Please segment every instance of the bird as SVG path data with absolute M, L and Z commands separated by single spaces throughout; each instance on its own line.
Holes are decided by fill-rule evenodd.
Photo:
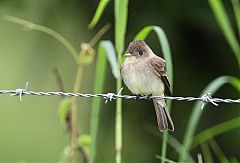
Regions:
M 168 80 L 165 65 L 165 60 L 155 54 L 147 44 L 144 40 L 135 40 L 129 44 L 126 55 L 124 53 L 125 59 L 121 66 L 121 76 L 125 84 L 132 93 L 137 95 L 146 96 L 172 96 L 171 90 L 170 88 L 170 84 Z M 174 131 L 174 126 L 173 122 L 168 110 L 165 99 L 153 99 L 153 102 L 155 109 L 157 119 L 158 127 L 161 132 L 168 130 L 170 131 Z

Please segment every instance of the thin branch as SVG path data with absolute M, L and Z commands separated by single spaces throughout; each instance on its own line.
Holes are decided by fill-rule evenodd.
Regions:
M 78 62 L 78 55 L 77 51 L 68 40 L 67 40 L 61 35 L 52 29 L 47 27 L 36 24 L 26 20 L 11 16 L 4 16 L 5 19 L 11 22 L 13 22 L 22 25 L 28 29 L 31 30 L 37 30 L 50 35 L 52 36 L 64 45 L 70 53 L 74 59 L 77 64 Z
M 90 46 L 92 47 L 96 46 L 95 45 L 100 39 L 111 27 L 111 25 L 109 24 L 107 24 L 103 26 L 98 32 L 89 42 Z

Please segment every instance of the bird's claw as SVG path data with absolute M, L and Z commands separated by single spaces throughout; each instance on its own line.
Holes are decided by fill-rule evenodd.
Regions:
M 143 96 L 140 94 L 135 94 L 136 98 L 134 99 L 141 99 L 139 98 Z
M 153 100 L 151 99 L 152 95 L 153 94 L 148 94 L 147 96 L 147 100 L 149 101 Z
M 139 94 L 135 94 L 136 98 L 135 96 L 135 99 L 140 99 L 141 97 L 145 97 L 145 95 Z M 152 94 L 148 94 L 147 96 L 146 94 L 146 99 L 150 101 L 152 100 L 151 96 L 152 98 Z

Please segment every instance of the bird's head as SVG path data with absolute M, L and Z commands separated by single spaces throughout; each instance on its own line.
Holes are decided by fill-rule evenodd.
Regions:
M 127 57 L 133 57 L 138 58 L 147 57 L 153 53 L 151 49 L 149 47 L 145 42 L 146 41 L 140 40 L 136 40 L 132 42 L 131 42 L 128 47 L 127 53 L 124 55 Z

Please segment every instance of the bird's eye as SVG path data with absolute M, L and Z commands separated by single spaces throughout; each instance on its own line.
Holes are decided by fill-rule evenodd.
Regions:
M 139 55 L 143 55 L 143 51 L 139 51 Z

